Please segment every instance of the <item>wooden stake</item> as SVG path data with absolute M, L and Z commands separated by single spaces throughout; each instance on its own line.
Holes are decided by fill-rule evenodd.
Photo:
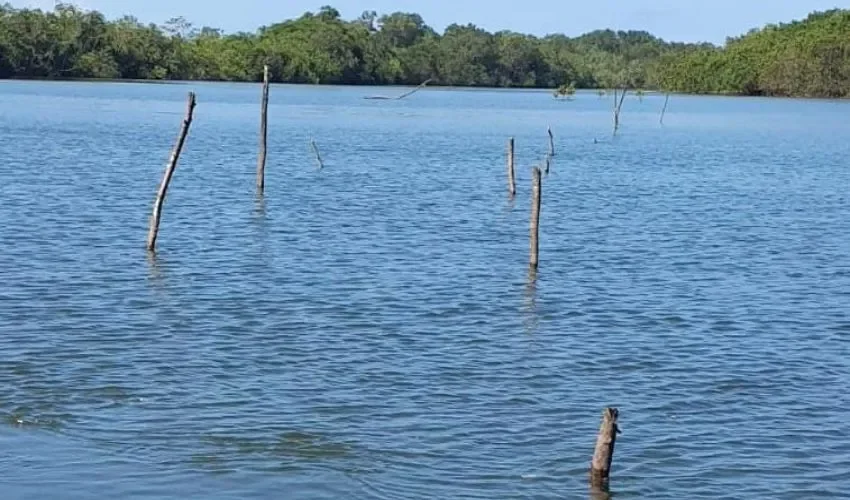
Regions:
M 627 88 L 623 87 L 618 103 L 617 98 L 617 90 L 615 87 L 614 94 L 614 133 L 618 132 L 619 124 L 619 119 L 624 99 L 627 93 Z
M 267 155 L 267 138 L 268 124 L 267 117 L 269 97 L 269 68 L 266 64 L 264 68 L 261 107 L 260 131 L 259 144 L 259 151 L 257 167 L 257 190 L 262 193 L 264 189 L 264 173 Z
M 508 178 L 508 185 L 509 193 L 512 198 L 516 193 L 515 178 L 514 153 L 515 142 L 513 137 L 511 137 L 508 142 L 507 160 Z
M 545 164 L 544 172 L 546 176 L 547 175 L 548 175 L 550 170 L 551 156 L 547 155 L 544 162 Z
M 155 252 L 156 243 L 161 217 L 162 208 L 171 179 L 175 170 L 193 119 L 193 114 L 196 103 L 195 93 L 191 91 L 188 95 L 187 109 L 177 141 L 173 148 L 162 179 L 153 208 L 153 212 L 150 221 L 147 243 L 147 249 L 151 252 Z
M 549 156 L 552 157 L 555 155 L 554 143 L 553 134 L 550 126 L 549 128 L 548 126 L 547 131 L 549 138 Z
M 323 163 L 322 159 L 317 146 L 314 140 L 311 139 L 310 143 L 316 159 L 318 167 L 318 169 L 323 169 L 324 164 Z
M 541 174 L 540 168 L 534 167 L 532 170 L 532 197 L 531 206 L 530 229 L 530 268 L 534 270 L 538 269 L 539 255 L 538 235 L 541 201 L 541 193 L 542 189 Z
M 671 94 L 667 93 L 665 99 L 664 105 L 660 116 L 660 124 L 662 124 L 663 126 L 664 119 L 668 105 L 669 101 L 670 95 Z
M 602 421 L 598 434 L 590 471 L 590 481 L 592 486 L 597 488 L 606 486 L 609 480 L 610 471 L 613 458 L 616 436 L 619 432 L 618 423 L 618 409 L 608 407 L 603 412 Z

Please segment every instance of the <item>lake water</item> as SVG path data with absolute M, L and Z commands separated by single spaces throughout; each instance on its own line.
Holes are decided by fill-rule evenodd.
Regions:
M 265 198 L 254 190 L 260 87 L 242 84 L 169 85 L 3 82 L 0 86 L 0 494 L 3 499 L 244 499 L 602 498 L 588 490 L 587 471 L 603 407 L 618 406 L 622 429 L 614 459 L 610 494 L 615 498 L 847 498 L 850 494 L 850 168 L 850 102 L 673 96 L 663 127 L 658 122 L 663 96 L 627 97 L 619 136 L 611 137 L 611 101 L 586 92 L 569 103 L 542 92 L 425 90 L 401 101 L 364 101 L 363 96 L 402 89 L 273 86 Z M 156 257 L 148 256 L 144 243 L 153 199 L 191 89 L 199 96 L 194 124 L 166 201 Z M 539 272 L 535 281 L 527 275 L 531 170 L 546 154 L 548 125 L 555 134 L 556 158 L 543 182 Z M 518 194 L 511 203 L 506 193 L 505 144 L 516 136 Z M 309 143 L 313 138 L 326 166 L 318 171 Z

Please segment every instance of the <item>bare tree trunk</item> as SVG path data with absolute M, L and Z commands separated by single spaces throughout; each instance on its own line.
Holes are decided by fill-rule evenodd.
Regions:
M 405 98 L 421 90 L 427 86 L 433 79 L 429 78 L 413 89 L 396 97 L 392 97 L 381 95 L 365 96 L 364 99 L 375 100 L 400 100 Z
M 549 128 L 548 126 L 547 131 L 549 139 L 549 156 L 553 157 L 555 155 L 554 142 L 553 134 L 550 126 Z
M 267 154 L 268 123 L 267 119 L 269 96 L 269 67 L 265 64 L 264 71 L 262 93 L 259 144 L 259 151 L 257 167 L 257 189 L 261 194 L 264 190 L 264 176 Z
M 598 434 L 590 471 L 590 482 L 593 487 L 602 487 L 607 486 L 614 452 L 616 437 L 619 431 L 617 422 L 619 413 L 616 408 L 606 408 L 603 412 L 602 420 Z
M 400 100 L 405 98 L 417 92 L 427 86 L 432 80 L 430 77 L 414 89 L 401 95 L 397 97 L 396 96 L 396 100 Z
M 147 249 L 151 252 L 155 252 L 157 236 L 161 219 L 162 209 L 170 182 L 176 167 L 192 122 L 194 109 L 196 105 L 196 98 L 194 93 L 190 92 L 188 96 L 187 109 L 177 141 L 173 148 L 168 162 L 154 203 L 147 240 Z

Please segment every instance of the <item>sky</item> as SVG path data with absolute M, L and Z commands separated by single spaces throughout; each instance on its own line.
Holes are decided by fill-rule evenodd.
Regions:
M 261 26 L 300 16 L 306 11 L 316 11 L 325 3 L 337 8 L 345 19 L 357 18 L 364 10 L 375 10 L 380 14 L 398 11 L 419 13 L 430 26 L 440 31 L 452 23 L 464 24 L 472 23 L 489 31 L 508 30 L 542 36 L 551 33 L 562 33 L 573 36 L 597 29 L 645 30 L 668 41 L 723 43 L 728 36 L 738 36 L 756 27 L 804 18 L 810 11 L 837 8 L 850 8 L 850 0 L 595 0 L 587 1 L 551 0 L 410 0 L 240 0 L 236 1 L 214 0 L 69 0 L 74 4 L 86 9 L 100 10 L 110 19 L 129 14 L 144 22 L 160 24 L 173 17 L 183 16 L 197 27 L 206 26 L 220 28 L 229 33 L 240 31 L 254 31 Z M 52 9 L 55 0 L 11 0 L 12 6 Z

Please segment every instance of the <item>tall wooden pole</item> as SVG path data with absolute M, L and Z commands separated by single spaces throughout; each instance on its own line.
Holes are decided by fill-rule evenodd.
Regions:
M 541 179 L 541 171 L 539 167 L 532 168 L 532 195 L 530 225 L 530 268 L 535 271 L 538 267 L 539 259 L 539 242 L 538 242 L 542 184 Z
M 168 162 L 154 203 L 152 216 L 151 216 L 147 241 L 147 250 L 153 253 L 155 250 L 163 205 L 171 179 L 175 170 L 193 119 L 193 114 L 196 103 L 196 98 L 194 92 L 190 92 L 188 95 L 187 109 L 177 141 L 173 148 Z
M 508 181 L 508 185 L 509 193 L 511 197 L 515 196 L 516 192 L 515 179 L 515 171 L 514 152 L 515 142 L 513 137 L 511 137 L 508 142 L 507 159 Z
M 257 167 L 257 189 L 261 194 L 264 189 L 264 175 L 267 153 L 267 140 L 268 124 L 267 117 L 269 97 L 269 67 L 265 64 L 264 69 L 261 108 L 259 151 Z
M 554 142 L 553 134 L 550 126 L 549 128 L 548 126 L 547 131 L 549 139 L 549 156 L 552 157 L 555 155 Z
M 590 471 L 590 482 L 593 487 L 600 488 L 607 486 L 609 478 L 611 466 L 613 458 L 616 436 L 619 431 L 618 426 L 618 409 L 614 408 L 606 408 L 603 412 L 602 420 L 598 434 Z

